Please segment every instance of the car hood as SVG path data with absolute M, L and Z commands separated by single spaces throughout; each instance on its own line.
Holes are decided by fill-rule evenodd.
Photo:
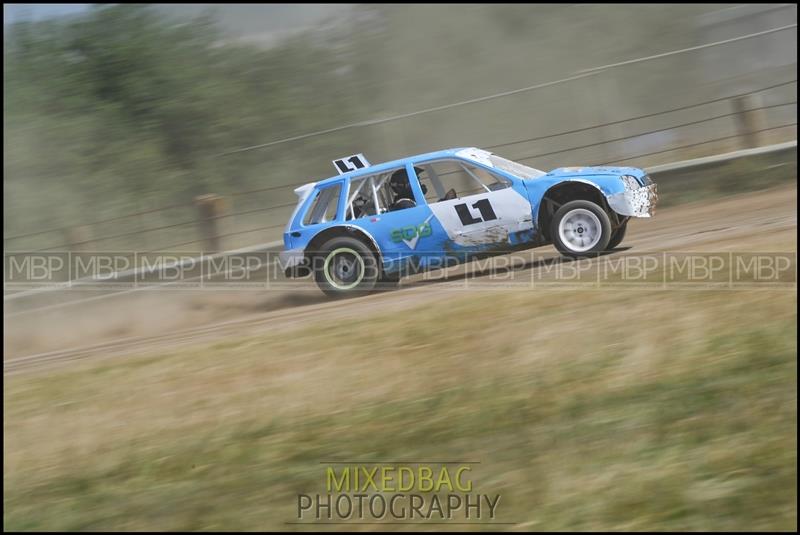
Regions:
M 547 176 L 560 177 L 577 177 L 586 176 L 609 175 L 617 176 L 628 175 L 632 175 L 638 178 L 644 174 L 641 169 L 630 167 L 602 167 L 584 166 L 582 167 L 564 167 L 555 169 L 546 174 Z

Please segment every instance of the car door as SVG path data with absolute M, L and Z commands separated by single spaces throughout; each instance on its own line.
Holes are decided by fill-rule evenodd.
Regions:
M 429 267 L 436 264 L 430 260 L 442 258 L 442 241 L 446 238 L 445 231 L 432 225 L 433 215 L 429 207 L 420 196 L 418 183 L 412 183 L 411 188 L 413 199 L 409 199 L 408 194 L 402 196 L 412 201 L 402 208 L 393 207 L 392 202 L 397 195 L 388 186 L 388 182 L 395 173 L 403 172 L 411 185 L 411 180 L 408 174 L 410 166 L 402 166 L 374 174 L 352 179 L 347 200 L 347 223 L 359 227 L 374 239 L 380 248 L 387 273 L 403 269 L 416 269 L 420 267 Z
M 436 191 L 435 197 L 446 191 L 445 198 L 428 199 L 428 204 L 434 216 L 447 234 L 447 248 L 452 251 L 480 251 L 501 250 L 517 243 L 531 239 L 533 235 L 533 221 L 530 203 L 525 195 L 518 191 L 513 180 L 474 163 L 455 160 L 441 161 L 419 166 L 424 169 L 421 180 L 424 184 L 426 173 Z

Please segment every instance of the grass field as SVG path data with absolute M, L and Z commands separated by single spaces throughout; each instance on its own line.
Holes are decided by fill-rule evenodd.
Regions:
M 473 472 L 476 492 L 502 495 L 497 518 L 509 530 L 797 530 L 797 399 L 796 292 L 787 290 L 622 290 L 545 290 L 452 296 L 438 304 L 395 315 L 370 317 L 345 326 L 332 320 L 309 327 L 164 354 L 89 363 L 57 371 L 4 378 L 4 529 L 22 530 L 181 529 L 287 529 L 295 516 L 297 494 L 324 492 L 323 460 L 442 459 L 478 460 Z M 331 525 L 326 530 L 375 528 Z

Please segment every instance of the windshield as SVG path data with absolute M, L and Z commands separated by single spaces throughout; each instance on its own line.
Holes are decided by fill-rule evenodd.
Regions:
M 546 174 L 545 172 L 492 154 L 490 156 L 490 160 L 495 167 L 508 172 L 518 177 L 525 179 L 531 179 L 540 177 Z

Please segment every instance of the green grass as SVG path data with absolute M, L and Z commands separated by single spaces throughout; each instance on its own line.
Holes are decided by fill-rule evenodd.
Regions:
M 165 530 L 291 529 L 298 493 L 324 493 L 324 460 L 479 460 L 472 473 L 476 492 L 501 495 L 497 521 L 518 523 L 523 530 L 689 530 L 796 530 L 797 373 L 795 295 L 785 291 L 594 292 L 544 291 L 493 295 L 487 312 L 486 296 L 448 299 L 447 303 L 341 325 L 326 322 L 296 333 L 275 334 L 142 359 L 90 363 L 63 371 L 17 376 L 5 379 L 4 528 L 16 530 L 160 529 Z

